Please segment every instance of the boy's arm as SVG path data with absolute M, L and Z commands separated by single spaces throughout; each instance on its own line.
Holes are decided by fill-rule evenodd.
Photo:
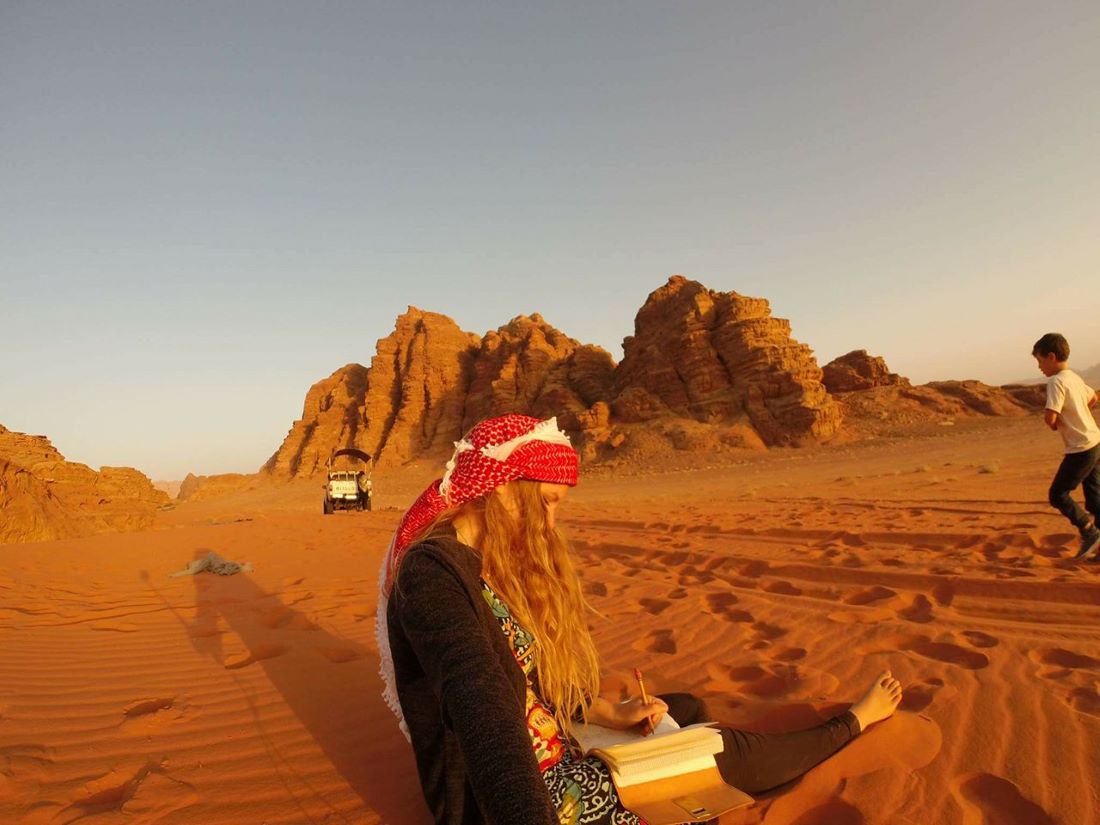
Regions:
M 1056 431 L 1058 428 L 1059 413 L 1051 409 L 1048 408 L 1044 410 L 1044 423 L 1052 430 Z

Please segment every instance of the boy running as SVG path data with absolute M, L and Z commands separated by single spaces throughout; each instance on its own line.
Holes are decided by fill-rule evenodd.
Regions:
M 1097 561 L 1096 552 L 1100 545 L 1100 442 L 1100 430 L 1090 409 L 1098 402 L 1098 394 L 1067 366 L 1070 350 L 1067 340 L 1059 333 L 1047 333 L 1035 343 L 1032 351 L 1041 372 L 1047 377 L 1044 423 L 1062 435 L 1066 454 L 1049 488 L 1049 502 L 1071 521 L 1081 534 L 1081 546 L 1074 558 Z M 1086 513 L 1070 495 L 1079 485 L 1083 485 Z

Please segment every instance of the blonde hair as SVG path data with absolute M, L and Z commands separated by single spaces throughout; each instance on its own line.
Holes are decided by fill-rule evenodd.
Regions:
M 599 690 L 599 667 L 595 647 L 586 620 L 590 608 L 584 598 L 566 539 L 549 525 L 540 482 L 520 480 L 501 486 L 486 496 L 444 514 L 423 533 L 427 536 L 442 523 L 452 522 L 460 516 L 471 517 L 480 525 L 479 551 L 482 559 L 482 576 L 506 604 L 514 617 L 534 638 L 536 691 L 553 715 L 561 732 L 570 737 L 575 719 L 587 720 L 589 706 Z

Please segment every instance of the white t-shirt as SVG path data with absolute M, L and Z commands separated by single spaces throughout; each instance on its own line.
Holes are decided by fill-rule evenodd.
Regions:
M 1048 378 L 1046 389 L 1046 408 L 1059 413 L 1058 432 L 1063 436 L 1066 454 L 1083 452 L 1090 449 L 1100 443 L 1100 430 L 1088 404 L 1095 394 L 1094 390 L 1086 384 L 1079 375 L 1067 368 Z

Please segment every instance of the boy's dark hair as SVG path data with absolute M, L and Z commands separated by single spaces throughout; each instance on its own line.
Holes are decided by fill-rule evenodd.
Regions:
M 1070 354 L 1070 348 L 1068 343 L 1064 336 L 1058 333 L 1046 333 L 1033 345 L 1032 356 L 1043 357 L 1053 353 L 1059 362 L 1067 361 Z

